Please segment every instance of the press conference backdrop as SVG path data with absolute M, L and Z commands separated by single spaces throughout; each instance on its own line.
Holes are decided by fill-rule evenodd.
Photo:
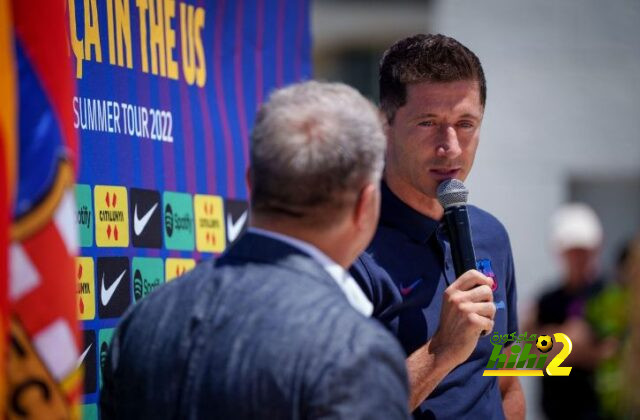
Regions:
M 80 141 L 80 164 L 76 188 L 77 220 L 81 246 L 76 266 L 78 314 L 82 321 L 84 344 L 80 360 L 85 372 L 83 417 L 96 419 L 101 381 L 100 367 L 117 322 L 128 307 L 143 298 L 155 288 L 192 268 L 198 261 L 218 256 L 247 228 L 247 191 L 243 180 L 248 158 L 249 134 L 257 108 L 274 88 L 310 76 L 309 2 L 294 0 L 177 1 L 169 0 L 68 0 L 69 52 L 77 82 L 77 93 L 70 105 Z

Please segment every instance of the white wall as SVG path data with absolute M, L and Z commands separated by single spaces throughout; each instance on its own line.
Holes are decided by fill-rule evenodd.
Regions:
M 538 0 L 447 0 L 438 3 L 431 20 L 436 31 L 455 37 L 477 53 L 483 64 L 488 82 L 488 99 L 480 145 L 474 169 L 467 184 L 471 192 L 470 201 L 492 212 L 501 219 L 510 232 L 517 270 L 521 310 L 545 288 L 558 270 L 557 262 L 548 248 L 548 220 L 554 209 L 567 198 L 568 176 L 616 178 L 640 175 L 640 3 L 634 0 Z M 634 220 L 614 220 L 620 230 L 637 228 L 640 217 L 639 213 Z M 531 418 L 538 418 L 536 405 L 532 400 L 529 413 Z M 640 191 L 629 191 L 635 204 Z M 526 380 L 528 394 L 533 397 L 531 382 Z

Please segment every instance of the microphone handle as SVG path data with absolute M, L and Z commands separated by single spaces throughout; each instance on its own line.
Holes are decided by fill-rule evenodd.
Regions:
M 445 220 L 448 230 L 452 256 L 456 278 L 458 278 L 468 270 L 477 268 L 475 254 L 473 246 L 470 225 L 466 205 L 452 206 L 446 209 L 444 215 Z M 480 336 L 486 336 L 490 331 L 484 330 L 480 332 Z
M 448 207 L 444 212 L 444 218 L 448 230 L 452 256 L 456 278 L 460 277 L 462 274 L 471 269 L 476 269 L 476 259 L 472 241 L 469 219 L 466 205 Z

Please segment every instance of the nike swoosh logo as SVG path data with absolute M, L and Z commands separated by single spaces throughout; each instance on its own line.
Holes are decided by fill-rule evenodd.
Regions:
M 101 285 L 101 302 L 103 306 L 107 306 L 113 295 L 118 285 L 126 273 L 126 268 L 111 285 L 107 288 L 105 288 L 104 273 L 103 273 Z
M 495 304 L 496 309 L 505 309 L 506 307 L 505 302 L 501 300 L 502 301 L 500 301 L 496 303 Z
M 158 205 L 156 202 L 144 215 L 143 217 L 139 219 L 137 213 L 137 204 L 135 205 L 134 210 L 134 231 L 137 237 L 140 235 L 146 226 Z
M 400 290 L 401 294 L 404 296 L 408 295 L 422 280 L 422 278 L 419 278 L 416 280 L 410 285 L 406 287 L 401 287 Z
M 77 362 L 77 367 L 78 367 L 82 364 L 88 353 L 92 345 L 91 343 L 84 351 L 79 358 Z
M 248 211 L 246 209 L 241 216 L 237 219 L 235 223 L 234 223 L 230 214 L 227 215 L 227 226 L 228 234 L 230 242 L 233 242 L 237 238 L 241 231 L 246 221 L 248 215 Z

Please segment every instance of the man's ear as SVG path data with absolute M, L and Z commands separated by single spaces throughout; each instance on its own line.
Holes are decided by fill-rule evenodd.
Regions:
M 360 230 L 367 229 L 372 225 L 376 225 L 378 221 L 380 201 L 379 193 L 379 188 L 374 183 L 368 182 L 359 192 L 353 212 L 353 219 L 355 224 Z
M 245 175 L 245 181 L 248 193 L 251 194 L 252 186 L 251 180 L 252 178 L 252 168 L 249 166 L 248 165 Z

